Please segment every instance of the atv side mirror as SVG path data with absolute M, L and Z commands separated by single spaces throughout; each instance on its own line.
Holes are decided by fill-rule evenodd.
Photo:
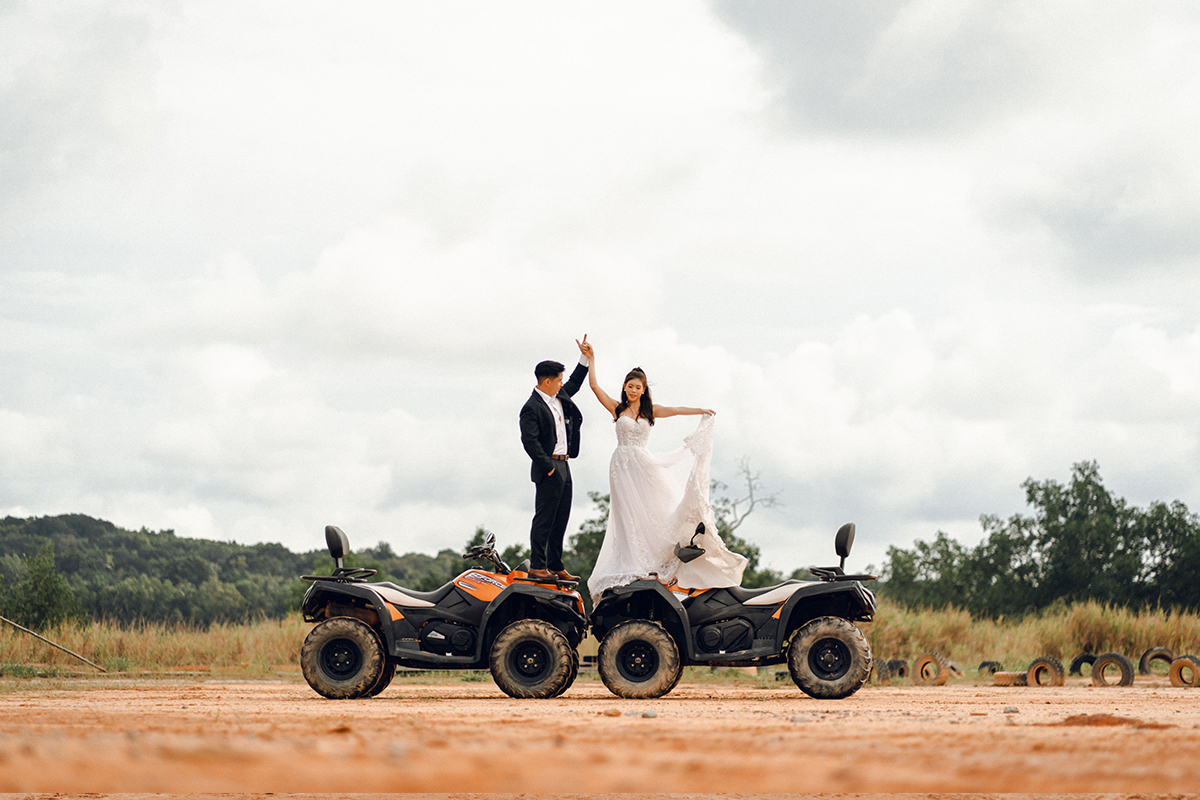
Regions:
M 841 566 L 844 570 L 845 561 L 846 557 L 850 554 L 855 534 L 855 524 L 851 522 L 843 525 L 837 531 L 835 538 L 835 550 L 837 555 L 841 557 Z
M 700 522 L 696 527 L 694 536 L 702 534 L 705 530 L 705 526 L 703 522 Z
M 489 532 L 485 540 L 485 545 L 489 547 L 494 548 L 496 538 L 494 533 Z
M 348 536 L 338 527 L 330 525 L 326 527 L 325 532 L 327 544 L 330 554 L 334 559 L 337 568 L 343 568 L 343 559 L 349 552 Z

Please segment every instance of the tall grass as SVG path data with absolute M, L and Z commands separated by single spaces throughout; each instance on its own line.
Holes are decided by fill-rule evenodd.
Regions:
M 1011 668 L 1023 668 L 1036 656 L 1049 655 L 1066 661 L 1081 653 L 1120 652 L 1136 660 L 1150 646 L 1165 646 L 1180 654 L 1200 654 L 1200 614 L 1151 608 L 1138 611 L 1087 602 L 1013 619 L 976 619 L 963 609 L 913 610 L 883 601 L 874 622 L 859 624 L 870 640 L 875 656 L 910 660 L 924 651 L 937 651 L 955 660 L 969 673 L 982 660 L 996 660 Z M 163 671 L 175 669 L 232 670 L 248 674 L 270 674 L 278 667 L 296 665 L 300 647 L 310 628 L 297 613 L 278 620 L 216 624 L 206 628 L 158 623 L 127 626 L 106 622 L 59 625 L 43 635 L 112 671 Z M 9 626 L 0 624 L 0 672 L 12 675 L 28 674 L 30 667 L 88 671 L 81 662 Z M 594 639 L 587 639 L 580 651 L 594 652 Z
M 939 610 L 914 610 L 892 604 L 884 600 L 874 622 L 861 624 L 877 657 L 910 659 L 925 651 L 937 651 L 959 662 L 966 670 L 984 660 L 996 660 L 1009 668 L 1023 668 L 1035 657 L 1048 655 L 1066 661 L 1081 653 L 1120 652 L 1136 660 L 1149 646 L 1165 646 L 1180 654 L 1200 654 L 1200 614 L 1155 608 L 1133 610 L 1092 602 L 1078 603 L 1012 619 L 973 618 L 967 611 L 951 607 Z
M 250 622 L 214 624 L 206 628 L 157 622 L 125 626 L 108 622 L 66 623 L 41 633 L 47 638 L 112 671 L 185 669 L 237 669 L 249 672 L 272 672 L 275 666 L 296 664 L 300 646 L 310 627 L 298 613 L 281 619 Z M 0 669 L 34 665 L 88 669 L 82 662 L 8 625 L 0 624 Z

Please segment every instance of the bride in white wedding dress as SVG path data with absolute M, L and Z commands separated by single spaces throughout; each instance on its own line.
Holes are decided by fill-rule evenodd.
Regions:
M 614 417 L 617 445 L 610 462 L 610 504 L 607 530 L 588 587 L 595 603 L 607 589 L 654 575 L 668 585 L 674 580 L 682 588 L 708 588 L 738 586 L 748 560 L 728 549 L 718 535 L 709 497 L 709 480 L 715 412 L 709 409 L 661 406 L 652 403 L 645 373 L 638 367 L 627 374 L 618 403 L 598 386 L 593 346 L 584 344 L 590 362 L 589 381 L 595 396 Z M 655 419 L 678 415 L 703 415 L 700 424 L 677 451 L 654 454 L 646 447 Z M 701 521 L 706 530 L 694 540 L 706 552 L 685 564 L 675 555 L 675 546 L 688 544 Z

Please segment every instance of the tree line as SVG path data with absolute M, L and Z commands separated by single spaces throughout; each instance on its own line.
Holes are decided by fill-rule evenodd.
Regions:
M 915 607 L 957 606 L 978 615 L 1012 615 L 1070 602 L 1092 600 L 1123 606 L 1158 605 L 1200 610 L 1200 520 L 1179 501 L 1137 508 L 1105 489 L 1094 461 L 1075 464 L 1069 484 L 1028 479 L 1023 485 L 1033 514 L 981 518 L 986 537 L 970 548 L 941 532 L 909 549 L 889 547 L 877 591 L 900 604 Z M 108 522 L 79 514 L 26 519 L 10 517 L 0 521 L 0 615 L 38 629 L 67 618 L 88 618 L 118 622 L 159 621 L 200 625 L 262 617 L 279 617 L 298 608 L 307 584 L 298 576 L 329 574 L 334 564 L 324 549 L 295 553 L 279 544 L 248 545 L 177 537 L 173 531 L 124 530 Z M 488 531 L 480 525 L 460 550 L 398 554 L 386 542 L 354 549 L 346 564 L 378 569 L 378 578 L 422 591 L 434 590 L 470 566 L 460 555 L 483 540 Z M 750 588 L 811 576 L 805 567 L 786 573 L 763 566 L 759 547 L 736 533 L 750 512 L 776 503 L 744 464 L 739 471 L 745 488 L 734 498 L 724 484 L 714 483 L 712 497 L 718 532 L 732 549 L 749 560 L 742 585 Z M 609 496 L 592 492 L 593 512 L 569 539 L 564 558 L 566 568 L 588 580 L 607 527 Z M 524 539 L 506 546 L 501 556 L 514 568 L 530 555 Z
M 1075 463 L 1069 483 L 1028 480 L 1022 484 L 1032 513 L 1003 519 L 989 514 L 981 517 L 985 538 L 975 547 L 967 547 L 939 531 L 931 542 L 917 541 L 912 549 L 890 547 L 883 571 L 882 593 L 905 605 L 921 607 L 958 606 L 978 615 L 995 616 L 1025 613 L 1067 603 L 1091 600 L 1122 607 L 1155 606 L 1200 609 L 1200 519 L 1181 502 L 1154 502 L 1141 509 L 1112 494 L 1103 484 L 1096 461 Z

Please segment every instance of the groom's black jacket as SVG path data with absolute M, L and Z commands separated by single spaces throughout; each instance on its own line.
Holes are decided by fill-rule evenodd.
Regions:
M 550 457 L 556 446 L 556 433 L 553 415 L 545 401 L 535 388 L 520 412 L 520 424 L 522 445 L 532 459 L 531 479 L 536 483 L 549 474 L 556 466 Z M 580 389 L 589 367 L 580 363 L 572 373 L 568 381 L 563 384 L 557 396 L 562 406 L 568 439 L 568 457 L 579 456 L 580 430 L 583 420 L 582 414 L 571 398 Z

